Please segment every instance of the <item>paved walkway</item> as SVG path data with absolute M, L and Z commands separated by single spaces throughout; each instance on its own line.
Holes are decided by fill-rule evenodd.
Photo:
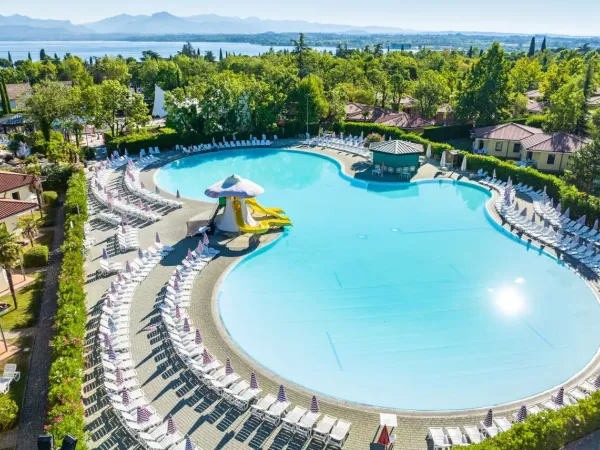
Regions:
M 236 449 L 259 448 L 299 450 L 305 446 L 304 442 L 291 441 L 277 429 L 273 430 L 260 427 L 248 420 L 248 413 L 238 415 L 205 391 L 174 355 L 167 337 L 151 325 L 159 323 L 155 308 L 161 293 L 175 266 L 185 255 L 188 247 L 196 247 L 197 239 L 185 239 L 185 220 L 203 210 L 211 208 L 212 204 L 186 200 L 185 207 L 171 213 L 160 221 L 139 230 L 141 245 L 144 249 L 153 242 L 155 232 L 159 232 L 163 241 L 175 246 L 175 251 L 162 261 L 136 290 L 131 311 L 130 328 L 131 353 L 136 364 L 137 378 L 147 398 L 163 417 L 173 416 L 181 432 L 188 435 L 205 450 L 227 448 Z M 213 296 L 221 275 L 246 251 L 232 247 L 233 242 L 222 236 L 211 238 L 211 245 L 220 249 L 222 253 L 200 273 L 194 284 L 189 312 L 195 325 L 201 329 L 204 342 L 213 354 L 223 362 L 229 356 L 237 373 L 246 379 L 253 370 L 257 372 L 263 392 L 276 394 L 279 383 L 285 384 L 292 404 L 309 405 L 310 393 L 280 378 L 249 360 L 236 345 L 231 342 L 222 330 Z M 84 393 L 92 447 L 102 449 L 131 448 L 135 445 L 119 425 L 99 386 L 101 370 L 97 366 L 97 356 L 91 355 Z M 419 450 L 429 448 L 425 439 L 428 427 L 476 425 L 485 415 L 485 411 L 444 412 L 432 413 L 387 410 L 398 415 L 396 450 Z M 352 429 L 345 448 L 349 450 L 365 450 L 376 435 L 379 422 L 378 414 L 382 410 L 321 398 L 320 402 L 323 413 L 346 419 L 352 422 Z M 97 303 L 110 284 L 111 278 L 98 279 L 91 275 L 86 286 L 90 310 L 89 341 L 90 349 L 94 346 Z M 99 227 L 92 232 L 98 241 L 87 263 L 88 273 L 93 274 L 98 266 L 102 248 L 110 244 L 109 238 L 115 230 Z M 330 150 L 322 150 L 342 163 L 347 173 L 351 174 L 361 168 L 364 163 L 353 156 Z M 517 409 L 518 404 L 495 408 L 495 412 L 509 417 Z M 154 170 L 143 171 L 141 177 L 148 188 L 152 190 Z M 423 177 L 430 178 L 438 175 L 435 166 L 425 166 Z M 114 255 L 115 260 L 123 261 L 136 257 L 131 253 Z M 112 176 L 114 186 L 120 186 L 119 175 Z M 533 403 L 547 399 L 546 395 L 527 403 Z
M 13 330 L 9 330 L 4 332 L 5 337 L 7 340 L 12 339 L 35 335 L 36 331 L 36 327 L 28 327 L 30 328 L 25 328 Z
M 57 211 L 55 231 L 51 248 L 50 263 L 47 269 L 45 283 L 42 295 L 39 317 L 36 329 L 28 375 L 24 399 L 20 412 L 19 429 L 16 449 L 21 450 L 31 450 L 37 447 L 37 437 L 43 430 L 48 389 L 48 378 L 49 370 L 52 360 L 49 344 L 54 334 L 53 325 L 57 307 L 57 296 L 58 280 L 62 255 L 58 250 L 63 241 L 64 231 L 64 212 L 62 202 Z

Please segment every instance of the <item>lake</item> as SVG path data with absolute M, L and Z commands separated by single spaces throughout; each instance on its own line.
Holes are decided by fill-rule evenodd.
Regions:
M 142 55 L 143 50 L 152 50 L 157 52 L 163 57 L 168 57 L 175 54 L 182 49 L 184 42 L 145 42 L 113 41 L 0 41 L 0 57 L 6 58 L 9 51 L 14 61 L 27 59 L 29 51 L 34 62 L 39 60 L 40 49 L 44 49 L 49 56 L 56 54 L 62 58 L 67 52 L 85 59 L 91 57 L 114 56 L 121 55 L 125 58 L 132 57 L 139 59 Z M 255 56 L 268 51 L 270 47 L 255 44 L 222 42 L 192 42 L 193 48 L 199 48 L 201 52 L 212 51 L 218 59 L 219 51 L 243 55 Z M 335 47 L 313 47 L 319 51 L 335 51 Z M 274 50 L 290 49 L 293 47 L 273 46 Z

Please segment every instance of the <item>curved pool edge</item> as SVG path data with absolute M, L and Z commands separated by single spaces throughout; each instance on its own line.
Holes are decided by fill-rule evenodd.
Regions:
M 391 411 L 399 415 L 418 417 L 440 417 L 480 415 L 491 408 L 501 411 L 515 410 L 523 404 L 539 403 L 549 398 L 549 394 L 556 391 L 560 386 L 569 386 L 589 377 L 600 365 L 600 346 L 588 364 L 564 382 L 537 394 L 509 402 L 473 408 L 441 410 L 416 410 L 386 407 L 345 400 L 311 389 L 281 376 L 250 356 L 230 335 L 220 313 L 219 296 L 222 284 L 230 273 L 242 263 L 266 251 L 279 242 L 284 233 L 282 233 L 273 240 L 246 255 L 238 257 L 217 279 L 211 297 L 211 311 L 213 320 L 221 337 L 228 347 L 260 373 L 306 395 L 318 394 L 328 401 L 338 406 L 376 413 Z M 441 179 L 432 178 L 417 180 L 406 183 L 357 180 L 345 170 L 345 165 L 334 156 L 316 152 L 311 149 L 289 148 L 281 148 L 276 150 L 311 154 L 331 161 L 337 165 L 340 176 L 356 187 L 367 187 L 372 183 L 401 189 L 409 184 L 434 183 L 448 183 L 465 185 L 489 194 L 489 198 L 486 202 L 485 214 L 487 219 L 495 229 L 510 239 L 528 248 L 544 254 L 576 273 L 581 280 L 591 289 L 596 299 L 600 304 L 600 297 L 594 286 L 577 271 L 546 250 L 530 242 L 526 242 L 517 235 L 504 228 L 492 212 L 494 200 L 498 197 L 496 193 L 471 180 Z M 209 203 L 207 200 L 189 199 L 195 201 Z M 161 168 L 153 174 L 153 180 Z

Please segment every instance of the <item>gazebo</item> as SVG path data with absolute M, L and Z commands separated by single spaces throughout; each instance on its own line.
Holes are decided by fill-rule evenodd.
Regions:
M 251 198 L 255 197 L 264 193 L 264 188 L 251 181 L 234 174 L 225 179 L 214 184 L 205 190 L 205 195 L 212 198 L 226 198 L 226 203 L 224 212 L 215 220 L 215 225 L 221 230 L 227 232 L 239 232 L 240 228 L 237 223 L 233 206 L 235 200 Z M 248 225 L 252 227 L 259 225 L 252 216 L 245 202 L 240 202 L 243 220 Z
M 373 155 L 373 164 L 387 168 L 398 169 L 411 168 L 416 169 L 419 165 L 419 155 L 424 153 L 423 145 L 411 142 L 399 140 L 393 140 L 389 141 L 384 141 L 371 144 L 369 149 Z

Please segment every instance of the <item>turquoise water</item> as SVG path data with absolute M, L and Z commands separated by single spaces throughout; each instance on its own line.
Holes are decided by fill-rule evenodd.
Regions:
M 415 410 L 446 410 L 489 406 L 523 398 L 556 387 L 582 369 L 594 356 L 600 342 L 600 309 L 595 296 L 582 279 L 554 259 L 515 240 L 489 220 L 484 206 L 490 195 L 480 187 L 436 181 L 388 186 L 353 182 L 340 173 L 337 163 L 323 157 L 287 151 L 251 150 L 246 152 L 228 151 L 185 158 L 162 169 L 156 181 L 170 192 L 178 188 L 183 196 L 205 200 L 204 188 L 234 173 L 251 179 L 266 188 L 259 200 L 263 205 L 284 207 L 295 226 L 272 245 L 247 257 L 229 273 L 219 291 L 219 310 L 229 334 L 252 358 L 286 379 L 332 397 L 372 405 Z

